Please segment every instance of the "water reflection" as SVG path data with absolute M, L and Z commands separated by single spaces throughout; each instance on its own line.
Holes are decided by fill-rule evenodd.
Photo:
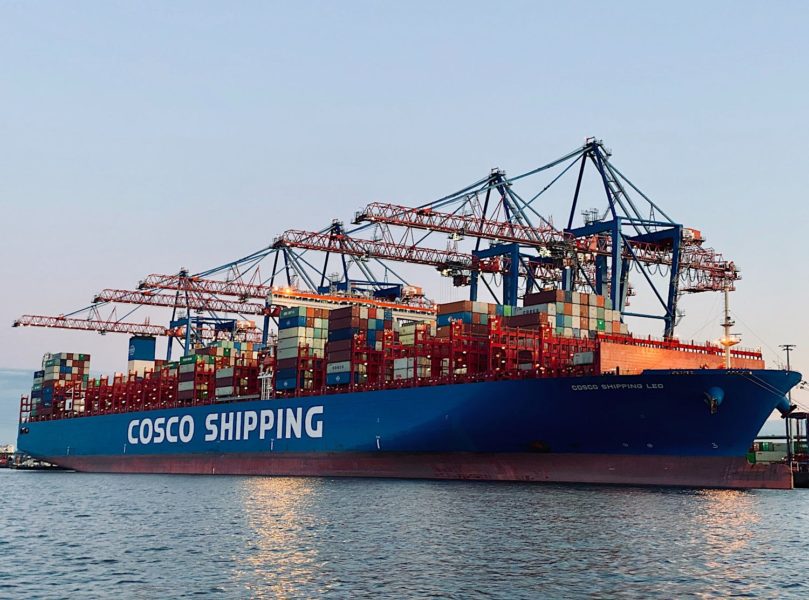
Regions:
M 16 560 L 6 561 L 0 571 L 0 597 L 129 597 L 304 598 L 409 597 L 490 598 L 662 598 L 750 596 L 772 598 L 809 598 L 809 583 L 799 575 L 800 560 L 809 553 L 809 516 L 802 511 L 809 497 L 808 492 L 748 492 L 383 480 L 41 474 L 0 472 L 1 486 L 14 501 L 0 506 L 0 547 Z
M 246 537 L 251 542 L 241 558 L 246 570 L 235 573 L 252 597 L 288 598 L 305 596 L 304 590 L 312 589 L 319 570 L 323 565 L 318 552 L 318 538 L 321 521 L 318 511 L 313 509 L 313 496 L 322 484 L 320 479 L 294 478 L 246 478 L 240 487 L 241 498 L 249 531 Z M 322 591 L 328 592 L 328 585 Z

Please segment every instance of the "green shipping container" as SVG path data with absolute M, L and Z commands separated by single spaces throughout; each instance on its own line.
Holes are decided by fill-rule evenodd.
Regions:
M 598 320 L 597 318 L 597 330 L 602 332 L 606 330 L 605 321 L 603 318 L 599 318 Z

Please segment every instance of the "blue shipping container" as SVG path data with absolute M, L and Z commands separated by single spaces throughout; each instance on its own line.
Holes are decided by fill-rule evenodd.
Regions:
M 339 341 L 344 340 L 351 339 L 358 329 L 354 328 L 344 328 L 339 330 L 329 331 L 328 334 L 328 341 Z
M 298 372 L 297 368 L 294 367 L 290 368 L 278 369 L 276 377 L 277 380 L 286 379 L 293 379 L 297 377 Z
M 472 314 L 469 312 L 458 312 L 454 313 L 449 313 L 437 316 L 437 326 L 446 326 L 455 321 L 460 321 L 466 324 L 471 324 L 472 320 Z
M 556 326 L 559 327 L 565 327 L 564 314 L 557 314 L 556 317 Z
M 345 372 L 341 373 L 335 373 L 327 374 L 326 381 L 327 385 L 344 385 L 350 383 L 350 373 Z M 359 373 L 354 373 L 355 382 L 358 381 Z
M 128 360 L 140 360 L 151 361 L 155 360 L 156 348 L 156 338 L 149 336 L 134 336 L 130 338 L 129 343 Z
M 297 377 L 282 379 L 276 378 L 276 385 L 276 390 L 293 389 L 297 388 Z
M 279 329 L 286 329 L 300 327 L 306 327 L 306 322 L 307 320 L 305 316 L 293 316 L 279 319 Z
M 304 316 L 305 317 L 307 313 L 306 307 L 290 307 L 284 308 L 280 311 L 279 317 L 283 319 L 284 318 Z

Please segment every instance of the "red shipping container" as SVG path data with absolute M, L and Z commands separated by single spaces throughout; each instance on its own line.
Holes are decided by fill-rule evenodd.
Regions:
M 330 317 L 328 327 L 329 331 L 335 331 L 348 328 L 360 328 L 360 320 L 358 316 L 347 316 L 349 317 L 338 318 Z
M 353 341 L 352 339 L 347 339 L 343 340 L 333 341 L 328 343 L 328 352 L 337 351 L 351 350 Z
M 346 318 L 359 317 L 359 311 L 360 307 L 355 305 L 356 306 L 349 306 L 336 309 L 330 311 L 329 319 L 331 320 L 334 319 L 335 321 Z
M 524 295 L 523 304 L 525 306 L 531 306 L 549 303 L 561 302 L 565 302 L 565 292 L 562 290 L 546 290 Z
M 343 350 L 335 351 L 329 350 L 327 357 L 327 362 L 331 363 L 336 362 L 342 362 L 351 360 L 352 356 L 351 348 L 347 350 Z
M 447 314 L 459 312 L 472 312 L 472 301 L 462 300 L 464 301 L 459 301 L 438 305 L 437 310 L 437 314 Z
M 295 368 L 297 365 L 298 359 L 295 357 L 292 358 L 277 360 L 277 369 Z

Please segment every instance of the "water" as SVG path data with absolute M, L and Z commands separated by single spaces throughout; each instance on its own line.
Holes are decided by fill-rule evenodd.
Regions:
M 0 598 L 176 598 L 196 596 L 223 598 L 364 598 L 500 598 L 709 597 L 804 598 L 809 596 L 809 584 L 801 573 L 809 548 L 809 492 L 687 490 L 615 487 L 344 479 L 120 475 L 0 471 L 3 502 L 0 508 Z

